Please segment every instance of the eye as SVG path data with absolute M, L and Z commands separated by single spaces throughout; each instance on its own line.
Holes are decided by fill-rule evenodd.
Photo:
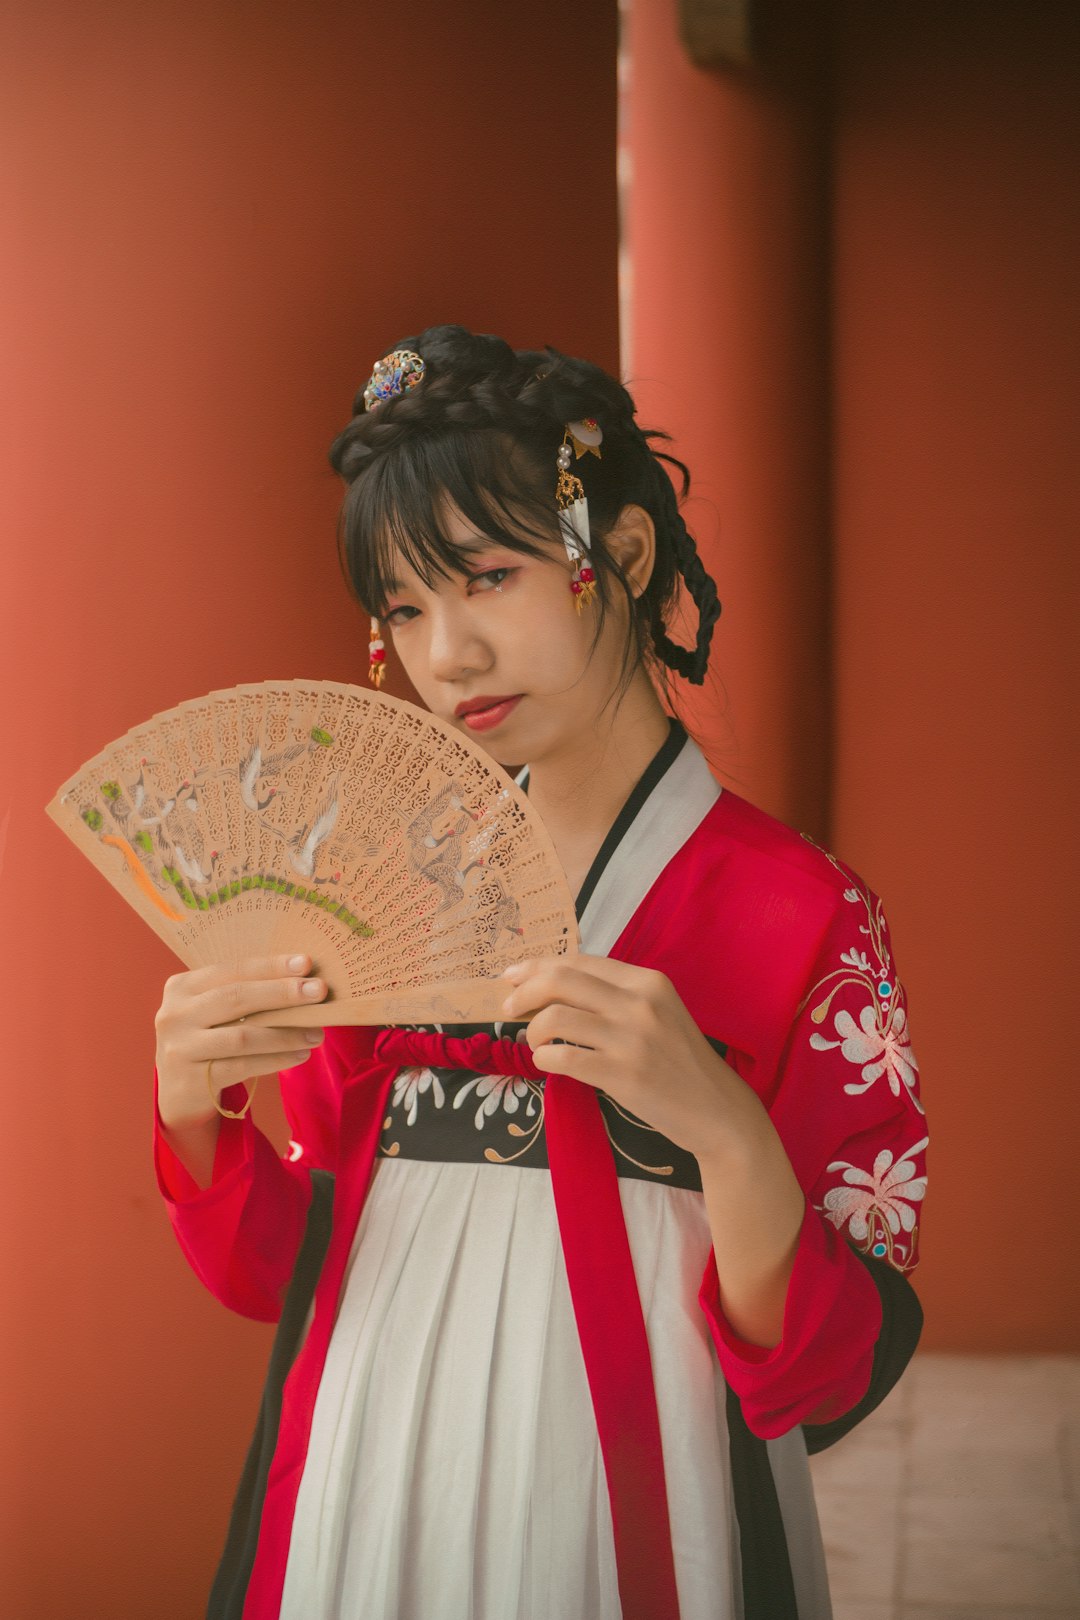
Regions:
M 515 571 L 508 567 L 503 567 L 490 570 L 471 576 L 472 580 L 476 580 L 491 579 L 497 576 L 503 576 L 497 580 L 495 588 L 502 583 L 504 578 Z
M 511 567 L 501 567 L 470 575 L 467 580 L 471 586 L 475 581 L 492 580 L 495 582 L 489 589 L 497 589 L 503 582 L 505 578 L 517 571 Z M 413 615 L 417 613 L 417 609 L 405 605 L 388 611 L 381 617 L 380 622 L 393 628 L 411 621 L 398 617 L 403 614 Z

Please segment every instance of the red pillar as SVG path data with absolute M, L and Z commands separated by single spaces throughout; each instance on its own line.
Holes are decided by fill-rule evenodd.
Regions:
M 629 378 L 644 424 L 673 432 L 676 452 L 690 467 L 696 492 L 684 512 L 725 605 L 713 641 L 713 673 L 702 690 L 681 683 L 680 699 L 722 782 L 817 837 L 825 836 L 829 769 L 827 248 L 826 151 L 819 24 L 802 4 L 764 7 L 761 66 L 746 74 L 692 66 L 679 40 L 676 0 L 632 0 L 628 15 L 628 245 L 631 264 Z M 681 640 L 691 642 L 696 621 L 692 612 Z

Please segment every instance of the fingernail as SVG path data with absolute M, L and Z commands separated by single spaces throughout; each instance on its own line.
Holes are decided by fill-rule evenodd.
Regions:
M 289 958 L 287 965 L 290 971 L 299 973 L 305 970 L 308 964 L 308 958 L 304 955 L 296 955 Z
M 321 1029 L 310 1029 L 305 1032 L 305 1039 L 309 1044 L 314 1045 L 319 1044 L 324 1039 L 324 1031 Z
M 322 991 L 322 987 L 321 982 L 317 979 L 307 979 L 302 986 L 302 992 L 305 996 L 314 998 L 320 995 Z

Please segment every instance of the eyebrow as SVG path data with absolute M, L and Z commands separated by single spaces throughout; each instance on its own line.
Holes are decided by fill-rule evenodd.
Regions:
M 497 546 L 497 542 L 485 539 L 471 544 L 463 544 L 454 548 L 466 557 L 473 557 L 482 555 L 487 551 Z M 402 581 L 391 579 L 384 584 L 387 597 L 406 588 Z

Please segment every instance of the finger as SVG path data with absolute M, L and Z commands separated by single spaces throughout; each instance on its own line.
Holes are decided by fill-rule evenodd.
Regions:
M 236 980 L 274 979 L 287 975 L 305 975 L 311 967 L 311 957 L 305 953 L 291 955 L 251 956 L 228 962 L 215 963 L 175 976 L 168 982 L 186 994 L 196 996 Z
M 573 965 L 560 962 L 540 962 L 521 978 L 519 983 L 510 989 L 501 1009 L 507 1018 L 520 1017 L 556 1002 L 598 1012 L 611 1007 L 613 996 L 628 1002 L 637 998 L 636 980 L 623 972 L 601 971 L 597 968 Z M 590 963 L 603 964 L 625 970 L 630 964 L 607 964 L 607 959 L 591 958 Z M 636 975 L 640 970 L 630 968 L 631 975 Z
M 260 1077 L 283 1073 L 300 1066 L 310 1058 L 312 1049 L 308 1048 L 304 1052 L 285 1051 L 238 1057 L 214 1057 L 209 1060 L 214 1064 L 209 1077 L 213 1090 L 217 1096 L 230 1085 Z M 200 1065 L 206 1070 L 206 1061 Z
M 275 1058 L 290 1059 L 306 1057 L 323 1039 L 323 1030 L 315 1028 L 261 1026 L 235 1022 L 200 1032 L 199 1048 L 200 1056 L 192 1061 L 239 1059 L 261 1062 L 266 1065 L 265 1072 L 270 1072 Z
M 566 955 L 526 958 L 511 964 L 503 970 L 499 977 L 518 982 L 526 975 L 547 966 L 557 965 L 580 966 L 587 970 L 612 961 L 614 959 L 583 952 L 574 952 Z M 625 967 L 631 964 L 621 964 Z
M 641 992 L 655 986 L 664 976 L 658 972 L 616 959 L 584 953 L 577 953 L 567 958 L 535 958 L 516 963 L 507 968 L 500 977 L 512 984 L 522 984 L 534 981 L 538 976 L 556 975 L 560 977 L 579 974 L 597 983 Z
M 582 1046 L 570 1044 L 548 1043 L 533 1049 L 532 1054 L 535 1065 L 542 1073 L 563 1074 L 597 1087 L 601 1087 L 604 1066 L 601 1055 Z
M 325 981 L 317 977 L 306 978 L 300 974 L 284 977 L 231 979 L 205 991 L 196 998 L 192 1013 L 203 1027 L 209 1028 L 237 1020 L 254 1012 L 310 1004 L 324 999 L 327 989 Z
M 526 1039 L 533 1050 L 559 1039 L 594 1051 L 607 1044 L 605 1038 L 608 1026 L 594 1014 L 556 1002 L 545 1008 L 530 1020 L 526 1028 Z

